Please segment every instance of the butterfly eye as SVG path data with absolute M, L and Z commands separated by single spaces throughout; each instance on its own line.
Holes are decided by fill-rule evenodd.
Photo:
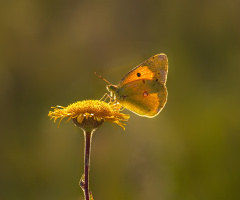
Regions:
M 137 73 L 137 76 L 140 77 L 142 75 L 139 73 Z

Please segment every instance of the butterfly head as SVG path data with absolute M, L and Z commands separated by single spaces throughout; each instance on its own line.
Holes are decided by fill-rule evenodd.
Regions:
M 107 85 L 106 87 L 109 93 L 110 93 L 110 97 L 113 98 L 115 97 L 114 93 L 115 95 L 117 88 L 117 86 L 110 84 L 111 85 Z

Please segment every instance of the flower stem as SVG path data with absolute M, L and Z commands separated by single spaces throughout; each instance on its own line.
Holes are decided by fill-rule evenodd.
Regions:
M 91 142 L 93 131 L 84 131 L 85 146 L 84 159 L 84 184 L 82 188 L 85 196 L 85 200 L 89 200 L 90 199 L 89 192 L 90 194 L 89 187 L 89 178 L 90 162 L 90 158 L 91 146 Z

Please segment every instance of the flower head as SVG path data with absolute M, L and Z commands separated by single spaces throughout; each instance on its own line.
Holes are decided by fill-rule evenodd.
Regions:
M 59 124 L 63 118 L 68 118 L 67 122 L 72 119 L 75 124 L 80 127 L 84 129 L 95 129 L 101 125 L 105 121 L 118 124 L 120 126 L 124 129 L 125 129 L 124 125 L 126 125 L 121 121 L 126 121 L 128 120 L 130 116 L 126 114 L 120 113 L 121 105 L 115 102 L 105 103 L 107 102 L 96 100 L 85 100 L 83 101 L 79 101 L 70 105 L 66 107 L 61 106 L 51 107 L 55 109 L 53 110 L 55 111 L 50 111 L 48 115 L 52 119 L 54 119 L 54 123 L 57 119 L 60 119 Z

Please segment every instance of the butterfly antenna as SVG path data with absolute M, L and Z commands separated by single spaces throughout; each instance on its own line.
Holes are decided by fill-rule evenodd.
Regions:
M 96 75 L 106 82 L 111 85 L 111 83 L 101 76 L 95 72 L 95 76 Z

